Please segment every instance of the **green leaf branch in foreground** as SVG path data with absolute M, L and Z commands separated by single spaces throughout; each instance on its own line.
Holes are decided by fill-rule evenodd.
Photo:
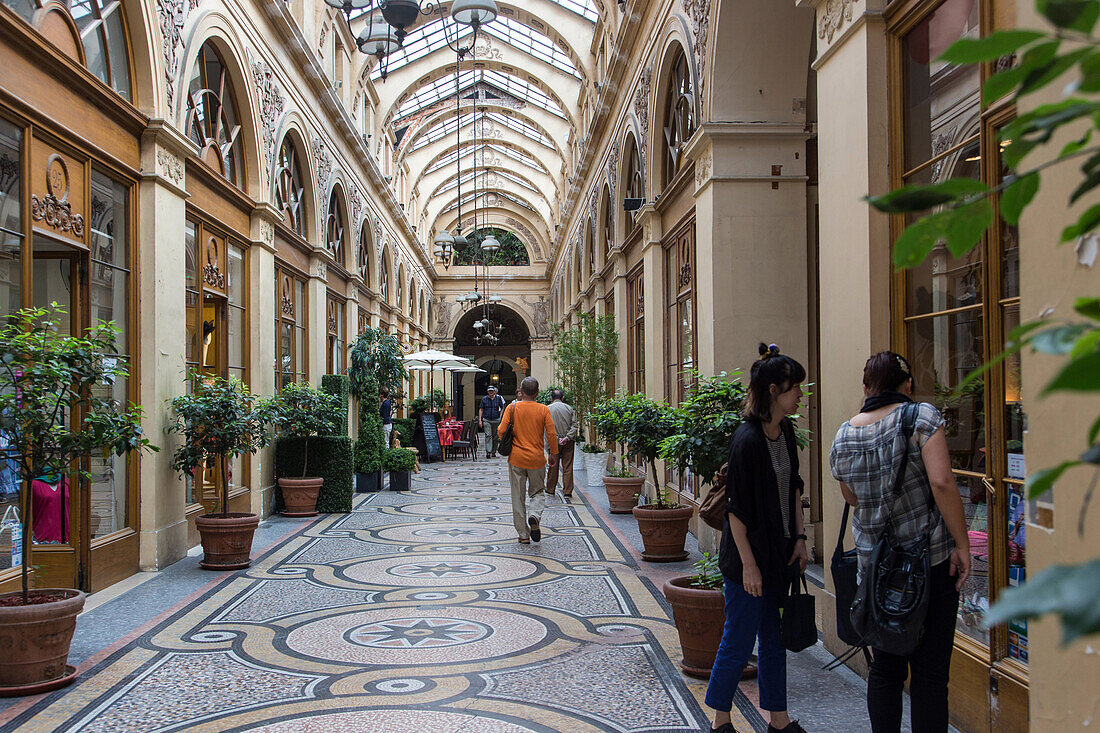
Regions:
M 941 244 L 958 258 L 977 246 L 993 221 L 993 200 L 1003 221 L 1014 226 L 1041 189 L 1043 172 L 1068 176 L 1073 189 L 1066 204 L 1072 205 L 1100 188 L 1100 146 L 1093 145 L 1100 118 L 1100 40 L 1093 36 L 1100 14 L 1100 0 L 1035 0 L 1038 11 L 1053 27 L 1052 31 L 1020 29 L 998 31 L 979 38 L 960 38 L 938 60 L 959 65 L 1013 60 L 982 83 L 982 104 L 987 107 L 1006 97 L 1013 103 L 1066 79 L 1062 99 L 1026 110 L 1000 129 L 1001 162 L 1012 171 L 993 187 L 972 179 L 950 179 L 931 185 L 912 185 L 866 200 L 877 210 L 895 216 L 914 217 L 896 241 L 892 259 L 898 268 L 915 267 Z M 1004 351 L 967 376 L 955 390 L 956 394 L 974 384 L 982 375 L 1025 347 L 1063 362 L 1040 393 L 1100 394 L 1100 297 L 1079 298 L 1073 307 L 1082 322 L 1054 323 L 1043 320 L 1022 325 L 1011 333 Z M 1084 564 L 1049 567 L 1018 587 L 1003 590 L 984 622 L 989 627 L 1013 619 L 1055 614 L 1061 618 L 1064 642 L 1100 632 L 1100 557 Z M 1067 458 L 1055 466 L 1033 471 L 1026 481 L 1029 499 L 1057 489 L 1058 482 L 1081 467 L 1092 467 L 1092 480 L 1085 492 L 1079 523 L 1080 533 L 1100 474 L 1100 416 L 1091 416 L 1084 447 L 1067 446 Z M 1100 227 L 1099 204 L 1086 207 L 1060 234 L 1060 242 L 1083 241 Z M 1045 161 L 1026 169 L 1023 162 L 1037 152 L 1047 153 Z M 1071 140 L 1050 152 L 1046 146 L 1071 131 Z

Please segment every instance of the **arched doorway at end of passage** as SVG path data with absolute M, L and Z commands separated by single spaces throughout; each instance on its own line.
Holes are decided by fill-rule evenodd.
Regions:
M 482 319 L 485 313 L 483 308 L 475 308 L 461 317 L 454 331 L 454 353 L 470 358 L 480 368 L 485 369 L 486 373 L 461 373 L 453 375 L 454 414 L 461 419 L 468 420 L 476 417 L 477 406 L 485 395 L 490 383 L 495 384 L 506 401 L 512 401 L 522 375 L 515 371 L 519 359 L 530 361 L 530 331 L 523 317 L 507 306 L 496 304 L 489 307 L 489 320 L 501 325 L 498 342 L 492 345 L 479 337 L 480 332 L 473 324 Z

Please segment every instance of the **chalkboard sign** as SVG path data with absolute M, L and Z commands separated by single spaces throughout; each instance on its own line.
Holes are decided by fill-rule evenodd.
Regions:
M 428 413 L 419 415 L 414 438 L 414 445 L 420 453 L 421 459 L 430 462 L 436 458 L 443 459 L 442 447 L 439 438 L 435 416 Z

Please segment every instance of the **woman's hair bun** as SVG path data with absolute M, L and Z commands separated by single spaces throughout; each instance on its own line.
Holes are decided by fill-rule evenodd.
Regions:
M 761 358 L 766 358 L 780 355 L 780 348 L 775 344 L 766 345 L 761 341 L 758 346 L 758 350 Z

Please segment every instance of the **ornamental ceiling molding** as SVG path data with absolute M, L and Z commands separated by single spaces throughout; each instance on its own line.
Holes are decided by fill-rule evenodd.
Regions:
M 633 105 L 635 116 L 639 123 L 641 138 L 638 143 L 643 172 L 645 167 L 649 128 L 649 99 L 652 87 L 652 78 L 653 68 L 650 64 L 645 67 L 641 73 L 635 93 Z
M 492 43 L 492 38 L 489 36 L 484 36 L 475 44 L 474 51 L 474 59 L 487 59 L 503 61 L 503 54 L 500 48 L 495 47 Z
M 191 13 L 199 4 L 200 0 L 157 0 L 157 11 L 162 39 L 165 70 L 166 94 L 169 110 L 174 106 L 175 86 L 181 60 L 182 32 Z
M 263 131 L 263 138 L 264 152 L 267 165 L 270 169 L 275 153 L 275 135 L 278 123 L 285 109 L 286 99 L 270 66 L 263 60 L 252 62 L 251 69 L 260 102 L 260 112 Z
M 851 21 L 853 16 L 852 7 L 854 0 L 827 0 L 819 15 L 819 24 L 818 37 L 831 43 L 838 32 L 845 24 Z
M 506 225 L 520 234 L 523 239 L 531 246 L 536 255 L 537 259 L 542 259 L 542 252 L 535 235 L 531 229 L 524 223 L 513 217 L 508 217 L 505 221 Z

